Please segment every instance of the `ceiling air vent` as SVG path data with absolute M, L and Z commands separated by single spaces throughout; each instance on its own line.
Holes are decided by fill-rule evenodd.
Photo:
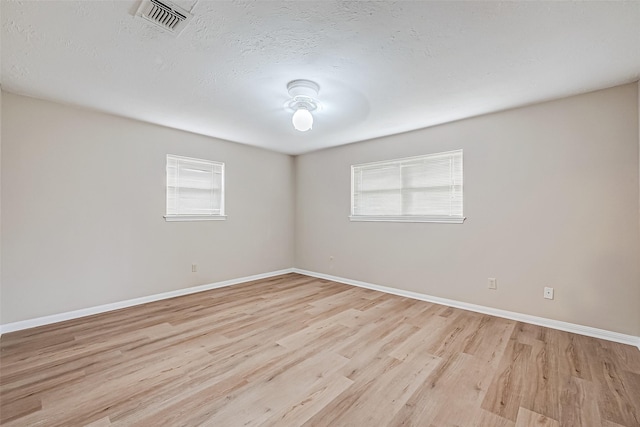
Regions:
M 137 15 L 142 17 L 149 21 L 170 32 L 177 35 L 182 31 L 192 16 L 189 12 L 167 1 L 151 0 L 143 0 L 138 10 Z

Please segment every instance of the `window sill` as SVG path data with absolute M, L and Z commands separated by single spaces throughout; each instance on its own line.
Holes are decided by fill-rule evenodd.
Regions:
M 224 215 L 214 215 L 216 216 L 210 215 L 173 215 L 169 216 L 164 216 L 166 222 L 175 222 L 198 221 L 211 221 L 226 220 L 228 216 Z
M 459 224 L 463 223 L 466 217 L 446 217 L 424 216 L 351 216 L 348 218 L 352 221 L 377 222 L 416 222 L 439 223 L 454 223 Z

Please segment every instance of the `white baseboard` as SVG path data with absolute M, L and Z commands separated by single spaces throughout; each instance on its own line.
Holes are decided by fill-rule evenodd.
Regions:
M 550 328 L 611 341 L 636 346 L 640 349 L 640 337 L 605 330 L 536 316 L 514 312 L 443 298 L 428 295 L 410 291 L 393 288 L 345 278 L 294 268 L 293 272 L 305 275 L 329 280 L 350 285 L 429 302 L 476 312 L 523 322 Z
M 620 343 L 636 346 L 640 349 L 640 337 L 605 330 L 571 323 L 514 312 L 443 298 L 428 295 L 369 283 L 296 268 L 289 268 L 281 270 L 182 289 L 88 308 L 0 325 L 0 334 L 12 332 L 111 311 L 147 303 L 219 288 L 294 272 L 305 275 L 410 298 L 500 317 L 574 333 Z
M 294 268 L 289 268 L 281 270 L 213 283 L 147 296 L 113 303 L 57 314 L 0 325 L 0 335 L 2 334 L 64 321 L 106 312 L 152 302 L 214 289 L 285 274 L 293 272 Z

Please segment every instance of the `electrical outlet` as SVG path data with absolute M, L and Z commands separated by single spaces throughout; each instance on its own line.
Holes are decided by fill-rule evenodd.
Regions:
M 489 289 L 496 290 L 497 288 L 497 279 L 495 278 L 488 278 L 488 287 Z
M 193 263 L 195 264 L 192 264 L 192 272 L 195 272 L 193 273 L 197 272 L 197 266 L 198 268 L 197 264 Z
M 544 289 L 544 293 L 543 295 L 545 299 L 554 299 L 554 288 L 550 287 L 545 287 Z

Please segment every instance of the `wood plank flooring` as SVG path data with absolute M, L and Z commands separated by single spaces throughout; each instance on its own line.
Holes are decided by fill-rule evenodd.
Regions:
M 0 341 L 0 424 L 8 426 L 350 426 L 482 426 L 500 427 L 549 426 L 640 426 L 640 352 L 638 348 L 294 274 L 285 275 L 4 335 Z

